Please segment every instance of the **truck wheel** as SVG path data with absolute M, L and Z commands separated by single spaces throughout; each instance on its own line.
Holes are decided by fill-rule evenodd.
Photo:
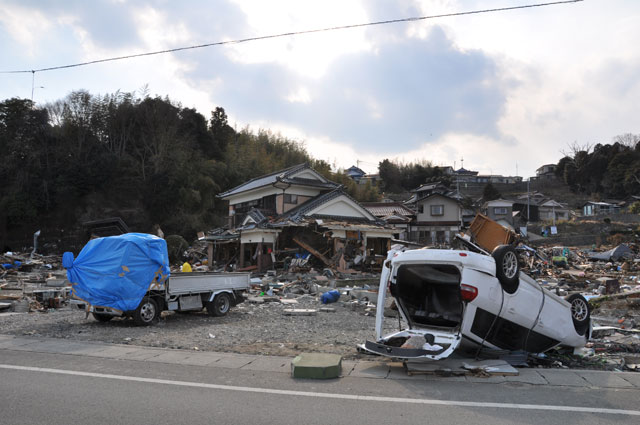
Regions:
M 95 319 L 100 322 L 107 322 L 111 320 L 114 316 L 102 313 L 98 313 L 94 312 L 92 314 Z
M 215 296 L 212 302 L 207 303 L 207 311 L 209 315 L 213 316 L 218 317 L 226 315 L 230 308 L 231 302 L 229 294 L 225 293 L 221 293 Z
M 493 250 L 492 255 L 496 264 L 496 276 L 500 282 L 505 292 L 512 294 L 516 292 L 519 282 L 519 267 L 518 258 L 515 249 L 510 245 L 499 245 Z
M 571 304 L 571 314 L 574 325 L 574 327 L 579 335 L 584 335 L 588 328 L 590 321 L 590 310 L 589 305 L 587 301 L 582 295 L 578 294 L 572 294 L 565 299 Z
M 141 302 L 137 309 L 135 310 L 133 315 L 133 319 L 136 325 L 146 326 L 150 325 L 159 318 L 160 314 L 159 308 L 157 303 L 154 299 L 149 297 L 145 297 Z

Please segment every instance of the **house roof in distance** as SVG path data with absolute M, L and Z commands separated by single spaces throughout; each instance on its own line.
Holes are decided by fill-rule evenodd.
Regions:
M 384 217 L 392 215 L 411 216 L 415 215 L 415 212 L 407 207 L 401 203 L 397 202 L 370 202 L 361 204 L 372 214 L 377 217 Z
M 224 199 L 245 192 L 267 186 L 271 186 L 277 183 L 282 183 L 286 185 L 295 185 L 319 187 L 326 189 L 333 189 L 340 186 L 336 183 L 328 180 L 311 168 L 309 164 L 303 163 L 281 170 L 269 174 L 254 178 L 244 183 L 216 196 Z M 301 177 L 300 174 L 305 174 L 311 177 Z
M 327 211 L 320 212 L 322 206 L 327 205 L 333 200 L 341 197 L 344 199 L 340 202 L 345 202 L 350 205 L 353 210 L 359 212 L 360 217 L 348 217 L 338 213 L 330 213 L 331 216 L 349 219 L 355 219 L 371 221 L 375 222 L 378 219 L 374 216 L 365 208 L 343 190 L 341 186 L 332 191 L 315 197 L 285 213 L 278 217 L 277 220 L 287 219 L 294 221 L 299 221 L 306 217 L 319 215 L 323 216 L 327 214 Z
M 356 175 L 363 176 L 366 174 L 363 170 L 356 166 L 352 166 L 346 170 L 346 173 L 351 176 L 352 175 Z

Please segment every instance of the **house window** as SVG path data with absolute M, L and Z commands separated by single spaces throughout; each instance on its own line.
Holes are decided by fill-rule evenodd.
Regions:
M 284 194 L 284 203 L 287 204 L 297 204 L 298 202 L 298 195 L 288 194 Z
M 420 213 L 420 214 L 424 212 L 424 205 L 420 204 L 419 206 L 418 204 L 418 213 Z
M 442 216 L 444 213 L 444 205 L 431 205 L 431 215 L 434 216 Z
M 494 215 L 507 215 L 508 211 L 507 207 L 494 207 Z

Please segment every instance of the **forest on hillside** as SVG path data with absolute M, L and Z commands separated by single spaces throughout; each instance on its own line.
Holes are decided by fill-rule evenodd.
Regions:
M 385 159 L 379 163 L 380 186 L 357 185 L 341 170 L 332 170 L 331 164 L 310 157 L 302 143 L 265 130 L 235 129 L 230 126 L 224 108 L 218 107 L 207 117 L 168 98 L 120 92 L 106 95 L 93 95 L 85 91 L 76 91 L 63 99 L 44 105 L 35 105 L 31 100 L 14 98 L 0 101 L 0 248 L 7 248 L 10 241 L 26 241 L 39 228 L 55 229 L 62 234 L 77 232 L 84 221 L 124 215 L 136 231 L 149 231 L 158 223 L 166 234 L 179 234 L 192 241 L 197 232 L 225 225 L 227 213 L 226 204 L 215 196 L 254 177 L 305 162 L 330 179 L 343 185 L 348 193 L 360 201 L 378 201 L 382 194 L 406 192 L 430 181 L 442 181 L 446 186 L 450 183 L 441 168 L 424 159 L 404 164 Z M 558 163 L 556 175 L 575 192 L 596 198 L 623 198 L 640 193 L 640 135 L 626 134 L 614 138 L 611 144 L 571 145 L 569 151 Z
M 629 133 L 615 136 L 610 144 L 588 144 L 580 145 L 574 142 L 558 163 L 555 172 L 557 177 L 568 185 L 573 192 L 588 195 L 596 199 L 623 199 L 633 195 L 640 195 L 640 135 Z
M 225 223 L 226 205 L 216 195 L 255 177 L 307 161 L 326 177 L 344 185 L 348 192 L 360 200 L 378 200 L 377 189 L 370 186 L 358 187 L 344 173 L 332 173 L 330 164 L 310 157 L 303 144 L 265 130 L 254 132 L 247 127 L 238 131 L 230 126 L 224 108 L 217 107 L 208 119 L 194 109 L 186 108 L 166 97 L 138 96 L 134 93 L 117 93 L 99 96 L 78 90 L 58 101 L 42 106 L 33 104 L 30 100 L 13 98 L 0 102 L 0 182 L 0 247 L 6 247 L 10 240 L 24 239 L 41 227 L 70 232 L 78 229 L 83 221 L 106 218 L 129 211 L 140 231 L 148 231 L 158 223 L 166 234 L 179 234 L 192 241 L 197 231 L 212 229 Z

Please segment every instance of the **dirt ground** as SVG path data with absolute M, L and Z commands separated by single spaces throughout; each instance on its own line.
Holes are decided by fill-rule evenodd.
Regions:
M 93 341 L 144 346 L 267 355 L 294 356 L 302 352 L 320 352 L 341 354 L 346 359 L 361 358 L 365 355 L 357 354 L 356 346 L 368 340 L 375 340 L 375 312 L 366 312 L 363 305 L 353 309 L 350 303 L 341 301 L 323 306 L 316 297 L 306 295 L 298 298 L 298 304 L 286 305 L 276 302 L 260 304 L 244 303 L 234 306 L 225 317 L 211 317 L 205 312 L 179 314 L 165 311 L 159 322 L 149 327 L 136 327 L 131 319 L 116 318 L 106 323 L 97 322 L 91 315 L 87 318 L 82 310 L 69 306 L 60 309 L 18 314 L 0 314 L 0 333 L 21 336 L 27 335 L 60 338 L 72 340 Z M 283 314 L 285 309 L 318 309 L 322 307 L 335 308 L 335 312 L 319 312 L 314 316 L 287 316 Z M 387 332 L 398 328 L 397 319 L 387 318 L 385 323 Z

